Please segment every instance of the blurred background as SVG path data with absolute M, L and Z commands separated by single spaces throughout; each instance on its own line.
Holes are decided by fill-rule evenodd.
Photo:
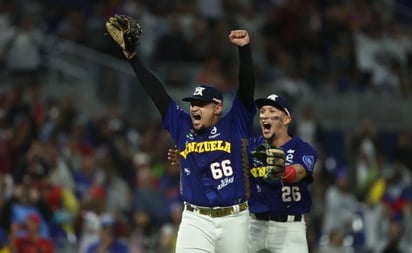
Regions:
M 315 146 L 319 154 L 312 187 L 313 204 L 307 223 L 310 252 L 412 252 L 412 74 L 412 1 L 406 0 L 95 0 L 0 0 L 0 252 L 35 252 L 21 249 L 33 235 L 43 238 L 38 248 L 53 246 L 52 252 L 91 252 L 115 240 L 116 252 L 172 252 L 182 209 L 179 193 L 179 170 L 170 166 L 167 160 L 167 151 L 173 144 L 169 134 L 160 128 L 160 117 L 153 104 L 137 83 L 130 67 L 123 57 L 121 51 L 105 33 L 105 20 L 116 13 L 133 16 L 141 22 L 145 32 L 137 52 L 164 83 L 172 96 L 180 103 L 180 98 L 190 93 L 195 83 L 211 83 L 222 89 L 228 105 L 237 85 L 237 52 L 227 37 L 231 29 L 247 29 L 251 35 L 256 75 L 256 98 L 274 93 L 287 97 L 293 104 L 293 123 L 292 132 Z M 255 133 L 260 134 L 257 123 Z

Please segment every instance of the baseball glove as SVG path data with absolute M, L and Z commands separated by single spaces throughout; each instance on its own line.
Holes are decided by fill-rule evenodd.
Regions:
M 284 173 L 285 169 L 285 155 L 284 151 L 280 148 L 276 146 L 267 143 L 263 143 L 258 146 L 252 153 L 252 155 L 266 166 L 264 175 L 263 179 L 268 182 L 273 182 L 281 179 Z
M 135 50 L 139 43 L 140 38 L 143 32 L 142 26 L 136 20 L 131 17 L 124 15 L 116 15 L 110 18 L 106 22 L 106 29 L 108 33 L 114 40 L 126 53 L 130 54 L 134 53 Z

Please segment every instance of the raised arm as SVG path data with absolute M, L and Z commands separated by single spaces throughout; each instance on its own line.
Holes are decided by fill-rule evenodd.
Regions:
M 239 84 L 237 92 L 237 95 L 239 98 L 248 108 L 253 109 L 255 105 L 254 104 L 254 96 L 255 84 L 254 67 L 251 53 L 250 38 L 248 32 L 245 30 L 232 30 L 229 35 L 229 40 L 234 44 L 238 46 L 239 54 Z
M 134 19 L 128 16 L 122 15 L 116 15 L 109 18 L 106 23 L 106 29 L 115 42 L 121 47 L 126 58 L 127 58 L 133 69 L 139 82 L 150 97 L 163 117 L 166 115 L 169 105 L 172 100 L 161 82 L 140 60 L 136 54 L 136 48 L 138 45 L 143 31 L 141 25 Z
M 163 117 L 166 115 L 169 105 L 172 99 L 167 92 L 159 79 L 144 65 L 136 55 L 135 55 L 130 58 L 128 63 L 130 63 L 136 75 L 136 76 L 142 87 L 147 93 L 150 96 L 161 115 Z

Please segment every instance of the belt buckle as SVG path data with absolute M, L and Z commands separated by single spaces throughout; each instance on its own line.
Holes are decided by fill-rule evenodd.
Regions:
M 212 210 L 205 208 L 196 208 L 200 211 L 197 213 L 204 215 L 211 216 L 212 212 Z
M 221 208 L 217 208 L 211 209 L 211 214 L 210 216 L 214 218 L 219 217 L 223 217 L 229 215 L 233 213 L 233 208 L 231 207 L 219 207 Z

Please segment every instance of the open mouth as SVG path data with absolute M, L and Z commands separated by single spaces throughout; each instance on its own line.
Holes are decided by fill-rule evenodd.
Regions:
M 271 124 L 265 122 L 263 123 L 262 124 L 263 128 L 267 130 L 271 129 Z
M 201 116 L 199 115 L 192 115 L 194 120 L 200 120 L 201 118 Z

